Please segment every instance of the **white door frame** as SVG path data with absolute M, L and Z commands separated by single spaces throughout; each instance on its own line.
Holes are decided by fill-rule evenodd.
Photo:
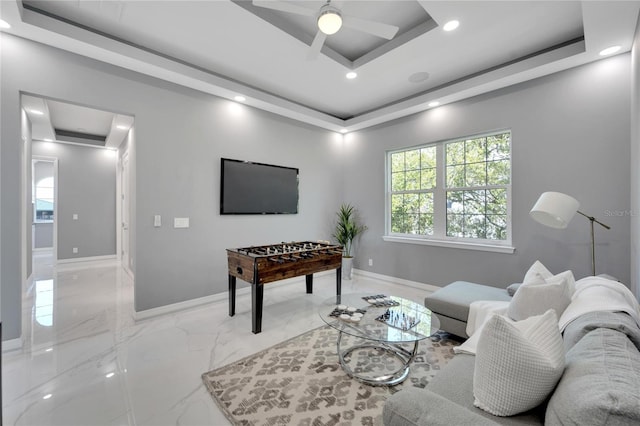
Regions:
M 117 258 L 120 260 L 122 268 L 133 278 L 133 273 L 130 267 L 130 260 L 129 245 L 130 237 L 128 234 L 130 231 L 130 172 L 129 153 L 127 148 L 122 153 L 119 159 L 117 169 L 117 198 L 116 202 L 117 214 Z

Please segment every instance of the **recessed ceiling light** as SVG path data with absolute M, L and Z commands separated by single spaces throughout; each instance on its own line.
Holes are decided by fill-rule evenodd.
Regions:
M 459 27 L 460 22 L 456 20 L 450 20 L 452 21 L 448 21 L 443 27 L 443 30 L 446 31 L 452 31 Z
M 344 134 L 348 132 L 348 129 L 344 128 L 340 130 L 340 133 Z
M 621 46 L 617 45 L 616 46 L 612 46 L 601 51 L 599 53 L 600 56 L 604 56 L 613 54 L 617 52 L 621 49 Z
M 125 125 L 117 125 L 116 128 L 122 130 L 127 130 L 129 127 Z
M 49 352 L 53 351 L 53 348 L 48 348 L 44 351 L 47 352 Z M 47 141 L 46 138 L 45 141 Z
M 1 19 L 0 20 L 0 29 L 7 29 L 11 28 L 11 25 L 7 22 Z
M 44 115 L 44 112 L 43 112 L 39 110 L 33 109 L 28 110 L 33 114 L 38 115 Z
M 239 102 L 245 102 L 246 100 L 247 99 L 243 96 L 239 95 L 237 96 L 235 96 L 234 99 L 235 100 Z
M 440 105 L 440 102 L 436 101 L 433 101 L 428 104 L 429 107 L 436 107 Z
M 46 400 L 52 397 L 52 394 L 47 394 L 43 396 L 43 399 Z
M 49 138 L 42 139 L 46 142 L 52 142 L 53 140 Z M 49 350 L 50 349 L 46 350 L 49 351 Z
M 358 74 L 355 72 L 351 71 L 346 74 L 346 78 L 349 79 L 354 79 L 356 78 Z
M 105 375 L 106 378 L 110 378 L 114 376 L 116 374 L 113 372 L 111 372 Z

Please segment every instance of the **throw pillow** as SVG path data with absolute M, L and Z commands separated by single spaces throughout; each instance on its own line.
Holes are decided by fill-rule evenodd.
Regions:
M 522 284 L 520 283 L 513 283 L 507 287 L 507 291 L 509 295 L 510 296 L 514 296 L 514 295 L 518 289 Z
M 552 308 L 558 317 L 560 317 L 571 301 L 572 296 L 575 291 L 575 281 L 571 271 L 566 271 L 559 274 L 538 282 L 523 283 L 513 297 L 509 305 L 507 315 L 512 319 L 518 321 L 522 320 L 534 315 L 539 315 Z
M 546 279 L 552 277 L 553 275 L 540 261 L 536 261 L 529 269 L 526 273 L 523 280 L 523 284 L 529 284 L 542 282 Z
M 481 334 L 476 355 L 473 383 L 474 406 L 497 416 L 510 416 L 527 411 L 541 404 L 553 390 L 564 370 L 565 354 L 556 314 L 551 308 L 542 315 L 532 317 L 516 323 L 503 316 L 495 315 L 489 319 Z

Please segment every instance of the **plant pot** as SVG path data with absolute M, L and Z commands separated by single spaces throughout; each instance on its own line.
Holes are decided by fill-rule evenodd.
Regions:
M 346 280 L 350 280 L 352 279 L 353 257 L 343 257 L 342 260 L 342 279 Z

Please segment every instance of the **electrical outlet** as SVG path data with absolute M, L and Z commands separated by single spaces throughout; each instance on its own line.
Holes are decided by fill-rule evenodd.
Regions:
M 373 259 L 369 259 L 368 261 L 368 265 L 371 266 L 373 266 Z
M 72 250 L 73 253 L 76 254 L 78 253 L 78 249 L 77 247 L 73 247 Z

